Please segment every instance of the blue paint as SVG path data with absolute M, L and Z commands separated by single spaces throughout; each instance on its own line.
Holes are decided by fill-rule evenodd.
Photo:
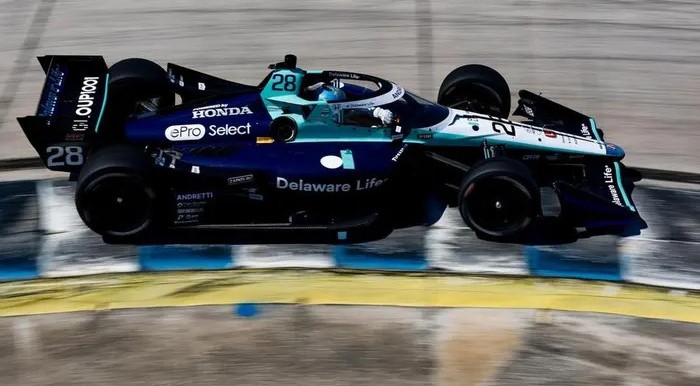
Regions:
M 257 305 L 253 303 L 242 303 L 234 306 L 234 313 L 241 317 L 252 317 L 256 316 L 259 312 Z
M 0 259 L 0 281 L 24 280 L 37 278 L 40 277 L 36 258 L 20 257 L 18 258 L 6 258 Z
M 234 259 L 231 246 L 174 246 L 144 246 L 139 249 L 139 263 L 141 270 L 146 271 L 187 270 L 204 270 L 225 269 L 233 267 Z
M 623 281 L 623 273 L 621 258 L 617 257 L 611 260 L 595 259 L 577 255 L 566 255 L 552 251 L 545 251 L 535 247 L 526 247 L 525 252 L 525 258 L 531 274 L 535 276 L 569 278 L 600 280 L 613 281 Z
M 400 253 L 384 255 L 366 252 L 361 250 L 361 246 L 336 246 L 333 251 L 333 255 L 335 262 L 335 266 L 339 268 L 377 270 L 404 270 L 411 271 L 424 270 L 429 269 L 427 259 L 420 253 Z

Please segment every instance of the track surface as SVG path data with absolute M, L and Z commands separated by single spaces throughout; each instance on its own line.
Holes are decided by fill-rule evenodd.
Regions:
M 42 315 L 0 319 L 0 383 L 10 385 L 157 385 L 174 384 L 219 385 L 232 383 L 250 385 L 526 385 L 656 385 L 694 386 L 700 383 L 700 373 L 696 365 L 700 358 L 700 325 L 605 315 L 554 312 L 543 314 L 531 310 L 423 309 L 390 307 L 271 305 L 262 307 L 258 316 L 246 319 L 237 317 L 230 306 L 218 306 Z
M 0 383 L 7 384 L 39 385 L 50 384 L 223 384 L 225 379 L 236 379 L 237 384 L 294 384 L 327 385 L 361 384 L 520 385 L 525 384 L 628 385 L 696 385 L 700 378 L 696 364 L 700 357 L 699 294 L 629 285 L 535 278 L 525 279 L 428 273 L 418 274 L 335 272 L 316 270 L 250 270 L 205 272 L 118 274 L 0 284 L 0 315 L 38 314 L 0 318 Z M 454 307 L 512 308 L 516 309 L 462 309 Z M 611 314 L 635 315 L 639 318 Z
M 470 0 L 378 2 L 367 0 L 294 1 L 247 1 L 205 0 L 193 3 L 185 1 L 106 1 L 78 2 L 1 0 L 0 30 L 4 43 L 0 51 L 0 158 L 32 157 L 34 153 L 13 118 L 33 113 L 44 76 L 33 56 L 48 54 L 103 54 L 111 63 L 126 57 L 143 56 L 163 63 L 171 61 L 244 82 L 256 83 L 266 74 L 265 65 L 278 60 L 288 51 L 298 54 L 301 65 L 311 68 L 350 69 L 388 77 L 432 99 L 442 79 L 451 69 L 465 63 L 483 63 L 498 68 L 511 83 L 513 93 L 522 87 L 541 93 L 597 117 L 609 140 L 626 148 L 630 165 L 696 172 L 700 161 L 699 115 L 700 81 L 696 66 L 700 57 L 700 4 L 692 1 L 616 1 L 594 0 L 583 3 L 558 0 L 539 0 L 488 2 Z

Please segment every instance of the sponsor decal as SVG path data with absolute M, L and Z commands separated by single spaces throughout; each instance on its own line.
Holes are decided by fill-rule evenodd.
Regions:
M 620 195 L 615 185 L 615 180 L 613 174 L 613 169 L 606 164 L 604 167 L 603 174 L 604 183 L 606 184 L 610 192 L 612 201 L 615 204 L 619 206 L 624 206 L 621 200 Z
M 200 208 L 202 212 L 203 210 L 204 212 L 204 208 L 201 208 L 207 204 L 207 202 L 205 201 L 186 201 L 184 202 L 178 202 L 176 206 L 178 207 L 176 208 Z
M 328 75 L 332 77 L 348 79 L 360 79 L 360 76 L 356 74 L 343 72 L 335 72 L 332 71 L 328 72 Z
M 224 126 L 210 125 L 208 133 L 211 136 L 225 136 L 246 135 L 250 133 L 251 126 L 249 122 L 244 125 L 236 126 L 227 124 Z
M 198 89 L 204 91 L 202 90 L 206 90 L 206 84 L 202 82 L 198 82 Z
M 333 155 L 329 155 L 322 157 L 320 160 L 321 165 L 328 169 L 335 169 L 339 168 L 343 165 L 343 161 L 341 157 Z
M 201 208 L 181 208 L 177 209 L 177 213 L 180 214 L 193 214 L 200 213 L 204 212 L 204 208 L 200 207 Z
M 180 87 L 184 87 L 184 79 L 182 75 L 180 75 L 179 79 L 178 84 Z
M 191 173 L 196 174 L 200 174 L 200 167 L 198 166 L 193 165 L 191 168 Z
M 331 112 L 329 108 L 323 108 L 320 112 L 320 116 L 324 118 L 326 118 L 330 116 L 331 114 Z
M 418 139 L 425 140 L 432 139 L 433 137 L 433 133 L 420 133 L 422 134 L 418 134 L 417 137 Z
M 582 123 L 581 126 L 581 130 L 582 136 L 586 137 L 587 138 L 592 138 L 591 132 L 586 124 Z
M 526 114 L 530 117 L 534 117 L 534 112 L 532 108 L 526 105 L 523 105 L 523 109 Z
M 214 193 L 212 192 L 199 192 L 197 193 L 178 194 L 177 197 L 177 201 L 184 201 L 201 200 L 214 198 Z
M 88 120 L 86 119 L 81 119 L 75 118 L 77 119 L 73 119 L 73 121 L 71 125 L 71 130 L 74 131 L 86 131 L 89 126 L 88 124 Z
M 82 117 L 89 117 L 92 112 L 92 107 L 94 103 L 94 95 L 97 89 L 97 85 L 100 77 L 84 77 L 82 85 L 78 99 L 75 114 Z
M 83 141 L 85 137 L 85 133 L 67 133 L 65 136 L 65 140 L 68 141 Z
M 540 157 L 540 155 L 524 155 L 522 159 L 525 160 L 538 160 Z
M 169 126 L 165 131 L 165 135 L 168 140 L 173 141 L 185 141 L 198 140 L 204 137 L 205 133 L 205 127 L 200 124 L 187 124 L 185 125 L 177 125 Z
M 253 174 L 248 174 L 246 175 L 230 177 L 227 180 L 228 185 L 230 186 L 247 183 L 252 182 L 254 178 Z
M 47 75 L 46 84 L 46 96 L 44 100 L 42 100 L 38 109 L 39 113 L 36 115 L 45 116 L 53 116 L 58 104 L 58 95 L 61 91 L 63 87 L 65 73 L 55 66 Z
M 194 119 L 227 116 L 246 115 L 254 113 L 247 106 L 239 107 L 229 107 L 228 104 L 217 104 L 215 105 L 205 106 L 193 109 L 192 112 L 192 118 Z
M 256 143 L 259 144 L 267 144 L 274 143 L 274 138 L 270 137 L 257 137 L 256 139 Z
M 615 150 L 616 148 L 616 146 L 615 145 L 610 143 L 606 143 L 606 147 L 610 148 L 611 150 Z
M 557 133 L 554 132 L 549 130 L 543 130 L 545 136 L 551 138 L 555 138 L 557 137 Z
M 396 154 L 391 160 L 396 163 L 404 152 L 407 147 L 407 145 L 404 145 Z
M 404 92 L 403 88 L 397 85 L 396 87 L 396 91 L 395 92 L 391 94 L 392 98 L 396 99 L 400 97 Z
M 318 183 L 305 181 L 301 179 L 290 181 L 282 177 L 277 177 L 276 182 L 276 188 L 283 190 L 310 192 L 337 193 L 342 192 L 360 191 L 373 189 L 379 187 L 389 179 L 368 178 L 355 180 L 353 184 L 348 182 L 342 183 Z

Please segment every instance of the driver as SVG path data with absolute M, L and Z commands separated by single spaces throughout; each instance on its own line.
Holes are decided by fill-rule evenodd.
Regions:
M 319 83 L 309 86 L 308 90 L 316 93 L 318 101 L 334 102 L 338 102 L 346 99 L 346 93 L 341 89 L 344 83 L 338 82 L 341 86 L 341 87 L 336 87 L 320 81 Z M 394 115 L 390 110 L 379 107 L 370 108 L 364 109 L 353 109 L 349 111 L 352 115 L 360 115 L 371 116 L 380 120 L 383 126 L 390 126 L 394 121 Z

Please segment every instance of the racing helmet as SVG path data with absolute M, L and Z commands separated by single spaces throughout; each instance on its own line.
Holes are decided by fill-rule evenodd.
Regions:
M 345 92 L 339 88 L 331 86 L 325 85 L 319 89 L 318 100 L 322 100 L 328 102 L 335 102 L 343 100 L 346 98 Z

